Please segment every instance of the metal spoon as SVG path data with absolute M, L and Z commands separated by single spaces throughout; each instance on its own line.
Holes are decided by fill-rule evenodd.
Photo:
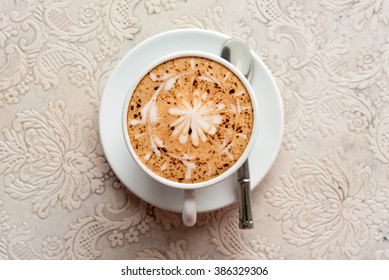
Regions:
M 236 38 L 232 38 L 224 42 L 221 54 L 221 57 L 228 61 L 240 70 L 249 82 L 251 80 L 252 74 L 253 65 L 252 56 L 250 50 L 242 40 Z M 239 229 L 250 229 L 254 227 L 252 216 L 250 196 L 250 185 L 249 164 L 247 159 L 237 172 L 237 176 L 240 187 L 239 190 Z

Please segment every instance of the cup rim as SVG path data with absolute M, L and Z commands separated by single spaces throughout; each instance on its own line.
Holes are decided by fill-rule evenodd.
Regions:
M 255 143 L 257 137 L 259 124 L 258 109 L 258 105 L 256 95 L 250 83 L 244 75 L 232 64 L 228 61 L 215 54 L 201 51 L 178 51 L 161 57 L 143 68 L 138 77 L 131 82 L 126 95 L 122 110 L 122 130 L 127 149 L 138 166 L 152 178 L 169 187 L 184 190 L 193 190 L 208 187 L 217 184 L 235 173 L 243 164 L 248 158 Z M 130 100 L 135 89 L 144 76 L 157 66 L 167 61 L 182 57 L 196 57 L 205 58 L 217 62 L 226 67 L 234 73 L 238 77 L 245 87 L 250 97 L 253 110 L 253 125 L 249 141 L 244 151 L 237 161 L 228 169 L 218 176 L 205 181 L 194 183 L 182 183 L 170 180 L 158 175 L 149 169 L 138 157 L 132 145 L 128 134 L 127 121 L 127 113 Z

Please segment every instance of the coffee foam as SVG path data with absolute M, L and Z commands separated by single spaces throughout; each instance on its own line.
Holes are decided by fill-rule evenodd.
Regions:
M 140 160 L 152 171 L 160 176 L 173 181 L 185 183 L 195 183 L 209 180 L 221 174 L 231 167 L 240 157 L 248 143 L 253 125 L 253 110 L 249 95 L 243 84 L 235 74 L 227 68 L 219 63 L 205 58 L 195 57 L 184 57 L 170 60 L 155 67 L 138 83 L 129 103 L 127 116 L 128 132 L 131 144 Z

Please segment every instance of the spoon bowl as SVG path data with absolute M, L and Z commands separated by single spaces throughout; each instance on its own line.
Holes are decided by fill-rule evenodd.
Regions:
M 237 38 L 231 38 L 226 41 L 223 46 L 221 54 L 221 57 L 228 61 L 241 71 L 241 73 L 245 76 L 248 81 L 251 81 L 253 69 L 253 59 L 250 50 L 242 40 Z

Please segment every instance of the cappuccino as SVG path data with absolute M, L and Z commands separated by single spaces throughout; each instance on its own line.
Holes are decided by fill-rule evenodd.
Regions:
M 183 183 L 193 183 L 204 182 L 220 175 L 230 168 L 240 157 L 244 151 L 249 141 L 253 126 L 253 108 L 249 94 L 241 81 L 233 72 L 223 65 L 210 59 L 194 56 L 192 57 L 182 57 L 169 60 L 157 66 L 144 76 L 135 89 L 131 97 L 127 111 L 127 129 L 131 145 L 137 156 L 149 170 L 162 177 L 172 181 Z

